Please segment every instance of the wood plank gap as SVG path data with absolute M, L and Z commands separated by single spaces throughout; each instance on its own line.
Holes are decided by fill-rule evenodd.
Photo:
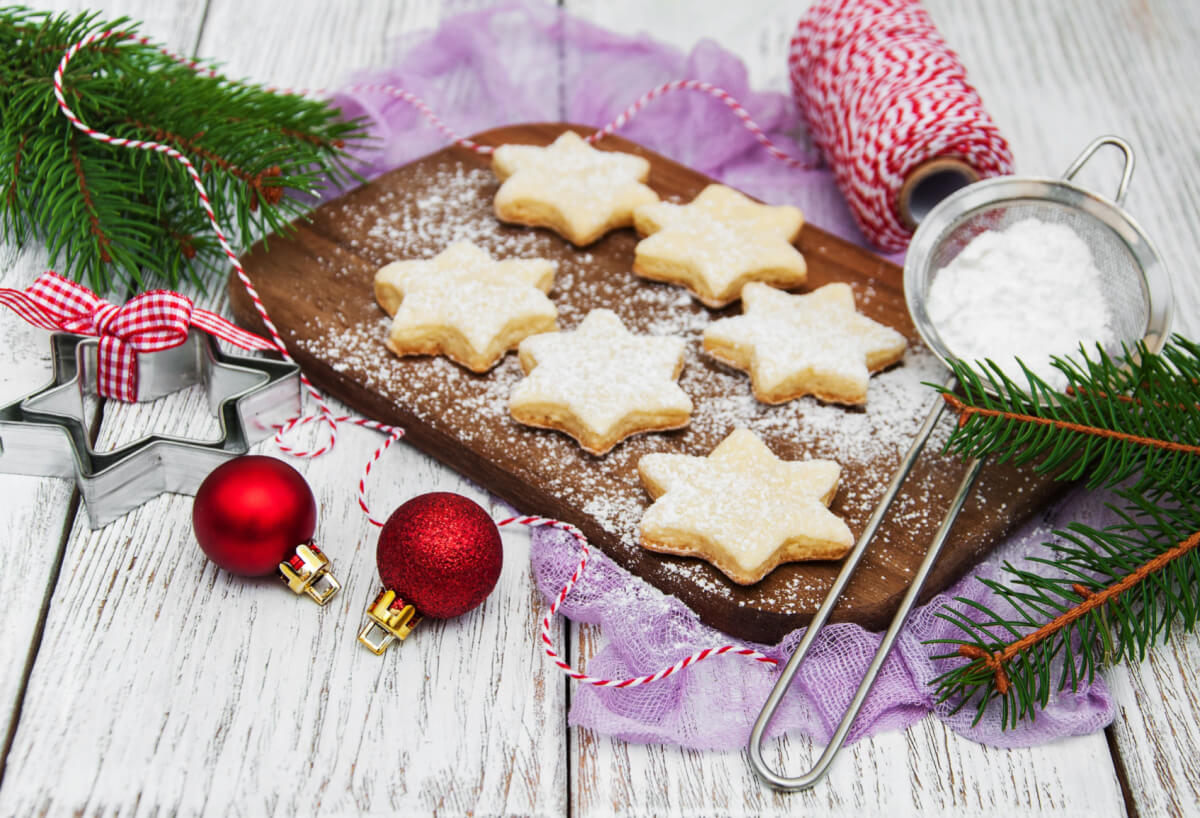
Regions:
M 565 815 L 569 818 L 573 817 L 573 794 L 576 777 L 574 767 L 576 755 L 573 743 L 574 736 L 569 723 L 569 716 L 571 704 L 573 680 L 565 672 L 562 676 L 564 684 L 564 698 L 565 704 L 563 712 L 564 721 L 562 726 L 564 731 L 565 770 L 566 784 Z M 562 651 L 561 656 L 568 657 L 572 656 L 571 633 L 570 621 L 565 616 L 559 620 L 561 637 Z M 560 6 L 563 0 L 559 0 Z
M 25 700 L 33 670 L 36 664 L 44 636 L 49 612 L 60 577 L 67 548 L 81 504 L 81 496 L 77 484 L 70 496 L 54 558 L 40 605 L 23 668 L 16 698 L 13 705 L 12 713 L 0 751 L 0 789 L 4 784 L 9 755 L 20 723 Z M 100 398 L 88 431 L 89 443 L 94 447 L 98 439 L 106 402 L 105 398 Z
M 200 52 L 200 45 L 205 32 L 212 0 L 205 0 L 201 14 L 198 27 L 191 51 L 191 55 L 193 59 L 199 58 Z
M 1125 764 L 1118 745 L 1117 739 L 1113 725 L 1111 724 L 1104 728 L 1105 739 L 1110 753 L 1115 773 L 1125 805 L 1127 815 L 1131 818 L 1138 818 L 1140 812 L 1130 785 Z
M 43 594 L 24 665 L 12 713 L 0 752 L 0 789 L 4 785 L 8 759 L 20 721 L 30 680 L 42 643 L 49 611 L 61 572 L 67 546 L 81 502 L 81 496 L 77 487 L 72 491 L 50 574 Z M 98 424 L 93 429 L 92 439 Z

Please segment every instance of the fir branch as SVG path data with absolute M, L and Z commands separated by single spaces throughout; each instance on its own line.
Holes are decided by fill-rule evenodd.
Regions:
M 959 412 L 959 425 L 947 443 L 946 450 L 966 457 L 994 456 L 998 462 L 1010 460 L 1019 465 L 1037 461 L 1035 470 L 1071 481 L 1087 478 L 1089 487 L 1115 485 L 1138 473 L 1149 482 L 1195 481 L 1200 478 L 1200 412 L 1197 408 L 1197 375 L 1200 371 L 1200 347 L 1179 337 L 1160 355 L 1151 355 L 1143 347 L 1127 352 L 1119 362 L 1100 349 L 1093 356 L 1081 349 L 1079 365 L 1072 359 L 1056 359 L 1055 365 L 1068 381 L 1067 389 L 1058 392 L 1023 366 L 1025 385 L 1016 383 L 991 361 L 982 364 L 979 371 L 960 361 L 951 364 L 962 389 L 961 398 L 943 389 L 945 400 Z
M 181 166 L 161 155 L 110 146 L 80 137 L 60 113 L 54 100 L 51 79 L 64 50 L 93 33 L 112 29 L 119 34 L 81 50 L 69 65 L 63 80 L 67 100 L 88 125 L 115 136 L 165 142 L 186 154 L 198 168 L 218 218 L 239 230 L 243 241 L 290 228 L 290 221 L 304 216 L 319 189 L 351 179 L 346 146 L 364 137 L 360 123 L 340 121 L 337 111 L 324 102 L 271 91 L 252 84 L 197 70 L 131 38 L 138 29 L 127 19 L 104 21 L 94 14 L 58 15 L 16 7 L 0 8 L 0 239 L 20 244 L 33 239 L 47 243 L 53 264 L 66 263 L 63 271 L 101 291 L 154 279 L 175 287 L 184 276 L 202 284 L 226 275 L 224 255 L 214 252 L 211 232 L 196 204 L 193 185 Z
M 1177 335 L 1157 356 L 1140 347 L 1116 362 L 1103 354 L 1055 361 L 1069 385 L 1057 392 L 1025 369 L 1026 386 L 1019 386 L 993 365 L 954 367 L 964 387 L 962 396 L 945 398 L 961 415 L 946 448 L 968 455 L 1006 457 L 1067 479 L 1086 479 L 1092 487 L 1124 481 L 1115 491 L 1117 522 L 1100 530 L 1075 523 L 1059 532 L 1053 558 L 1030 558 L 1044 570 L 1028 570 L 1004 564 L 1004 581 L 981 580 L 994 595 L 990 606 L 963 597 L 937 614 L 961 632 L 961 638 L 930 641 L 950 648 L 935 660 L 963 659 L 934 680 L 939 702 L 949 702 L 955 711 L 973 704 L 977 722 L 997 699 L 1003 726 L 1012 726 L 1048 705 L 1051 694 L 1092 680 L 1099 667 L 1129 657 L 1144 657 L 1150 646 L 1168 638 L 1174 625 L 1190 633 L 1200 619 L 1200 374 L 1200 346 Z

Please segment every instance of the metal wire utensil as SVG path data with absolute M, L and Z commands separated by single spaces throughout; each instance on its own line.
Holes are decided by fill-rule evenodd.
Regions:
M 1143 229 L 1121 208 L 1135 167 L 1132 146 L 1117 136 L 1102 136 L 1089 143 L 1060 178 L 999 177 L 969 185 L 940 202 L 919 225 L 908 250 L 904 268 L 904 292 L 910 315 L 923 341 L 947 366 L 959 357 L 946 345 L 925 308 L 932 281 L 973 238 L 987 230 L 1001 230 L 1027 218 L 1067 225 L 1087 243 L 1102 277 L 1102 287 L 1118 339 L 1110 352 L 1120 354 L 1122 344 L 1144 343 L 1149 352 L 1157 352 L 1164 345 L 1173 309 L 1172 287 L 1164 264 Z M 840 723 L 811 770 L 794 778 L 773 771 L 763 757 L 763 737 L 774 713 L 869 546 L 876 531 L 945 409 L 945 400 L 935 397 L 925 420 L 823 602 L 780 675 L 752 729 L 749 744 L 750 761 L 757 774 L 772 788 L 790 791 L 810 789 L 824 777 L 847 736 L 924 585 L 981 468 L 982 460 L 972 460 L 880 645 Z M 1070 181 L 1101 146 L 1112 145 L 1124 154 L 1124 169 L 1114 200 L 1106 199 Z M 952 375 L 944 385 L 950 390 L 958 385 Z

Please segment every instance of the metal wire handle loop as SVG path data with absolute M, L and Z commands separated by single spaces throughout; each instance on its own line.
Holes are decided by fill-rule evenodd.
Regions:
M 1063 180 L 1071 180 L 1090 159 L 1097 150 L 1105 145 L 1111 145 L 1119 149 L 1124 154 L 1124 165 L 1121 179 L 1114 200 L 1115 204 L 1121 205 L 1126 195 L 1133 174 L 1135 163 L 1135 156 L 1132 146 L 1123 138 L 1113 135 L 1105 135 L 1097 138 L 1087 145 L 1063 174 Z
M 780 675 L 752 729 L 748 748 L 752 767 L 764 782 L 776 789 L 791 791 L 809 789 L 822 779 L 842 746 L 905 622 L 910 613 L 979 472 L 981 461 L 972 461 L 931 544 L 850 704 L 832 737 L 811 770 L 799 776 L 787 777 L 771 769 L 764 758 L 762 744 L 767 727 L 821 629 L 826 623 L 895 497 L 922 451 L 945 408 L 945 402 L 939 395 L 935 400 L 913 443 L 899 465 L 890 483 L 825 599 Z M 952 375 L 945 383 L 945 388 L 952 389 L 958 384 Z

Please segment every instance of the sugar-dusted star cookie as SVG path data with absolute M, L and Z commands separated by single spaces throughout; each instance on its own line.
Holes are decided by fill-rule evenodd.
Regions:
M 493 170 L 503 183 L 495 196 L 494 207 L 497 218 L 505 222 L 550 228 L 577 246 L 588 245 L 614 229 L 631 225 L 633 208 L 659 200 L 657 194 L 645 184 L 650 172 L 650 163 L 645 159 L 631 154 L 597 150 L 573 131 L 565 131 L 550 146 L 502 145 L 493 152 Z
M 743 290 L 744 315 L 719 320 L 707 326 L 703 336 L 703 349 L 716 358 L 749 373 L 755 398 L 765 403 L 779 403 L 810 394 L 824 401 L 855 405 L 866 403 L 870 374 L 901 360 L 907 342 L 902 334 L 857 312 L 852 287 L 843 283 L 828 284 L 808 294 L 792 295 L 763 284 L 749 283 Z
M 684 285 L 705 305 L 716 309 L 737 300 L 746 282 L 759 281 L 790 289 L 805 282 L 807 269 L 804 258 L 792 243 L 804 225 L 801 211 L 794 207 L 761 205 L 729 187 L 713 184 L 704 189 L 689 205 L 660 202 L 638 207 L 634 213 L 635 228 L 644 238 L 637 244 L 633 272 L 649 279 Z
M 622 440 L 639 432 L 675 429 L 688 424 L 694 404 L 675 382 L 683 366 L 685 342 L 679 337 L 634 335 L 628 331 L 615 313 L 604 308 L 591 311 L 575 331 L 527 337 L 519 346 L 519 359 L 527 375 L 512 391 L 509 403 L 511 415 L 522 424 L 563 431 L 577 440 L 586 451 L 600 456 Z
M 705 457 L 660 453 L 644 455 L 638 462 L 639 474 L 654 503 L 645 511 L 640 524 L 641 545 L 652 551 L 702 557 L 739 584 L 754 584 L 783 562 L 842 558 L 853 544 L 853 535 L 843 520 L 827 509 L 837 490 L 841 469 L 837 463 L 823 460 L 781 461 L 750 429 L 738 428 Z
M 394 318 L 385 345 L 398 356 L 443 354 L 474 372 L 485 372 L 528 335 L 556 331 L 557 308 L 546 295 L 553 285 L 555 263 L 542 259 L 519 259 L 498 261 L 470 242 L 457 242 L 432 259 L 395 262 L 380 269 L 375 276 L 375 295 L 380 306 Z

